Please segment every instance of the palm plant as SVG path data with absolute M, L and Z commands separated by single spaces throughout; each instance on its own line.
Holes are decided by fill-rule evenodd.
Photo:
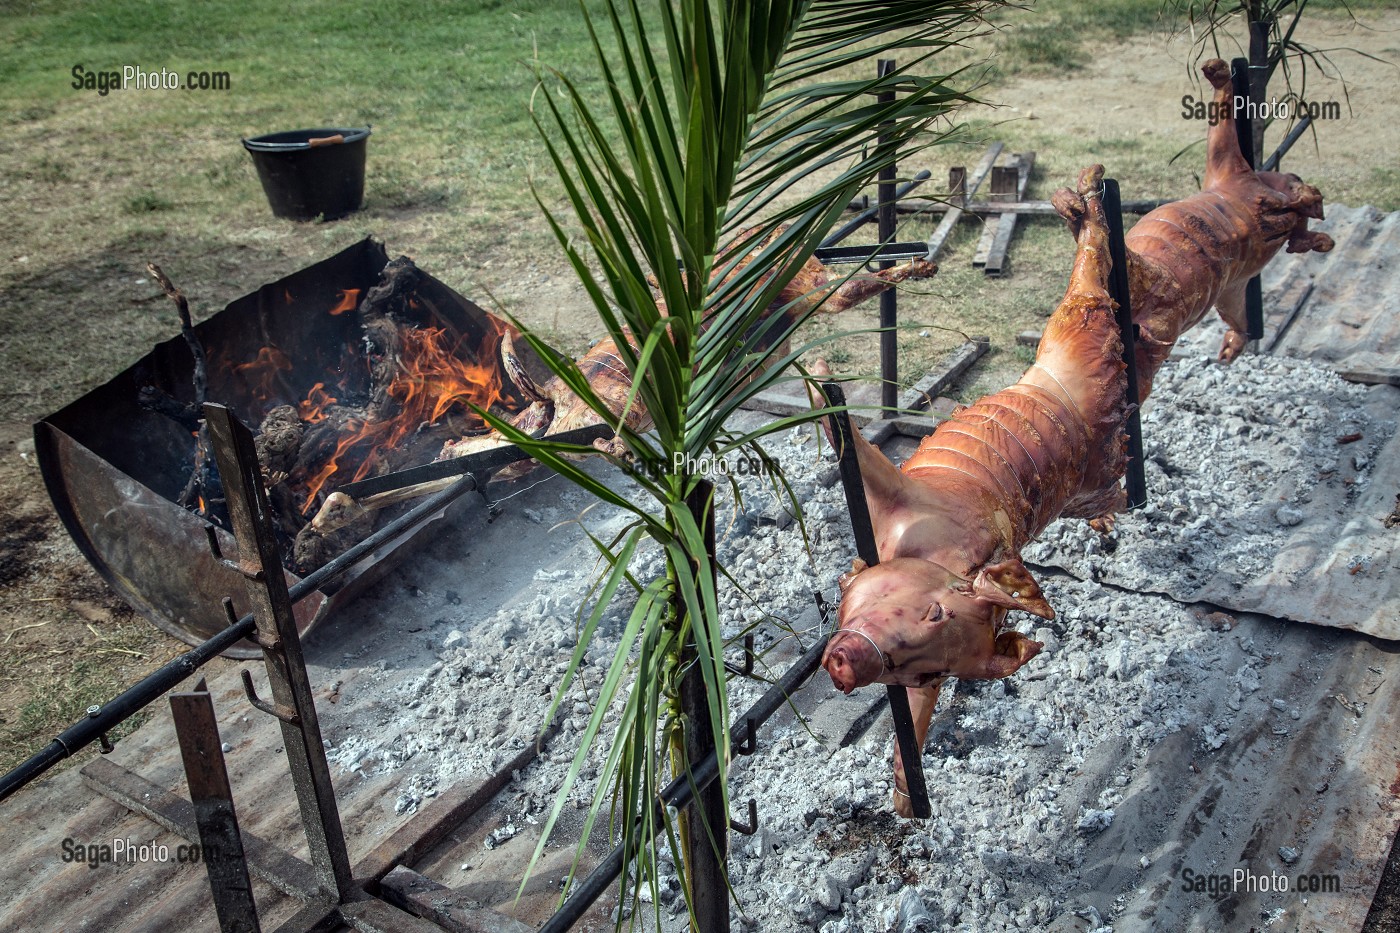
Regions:
M 595 451 L 528 437 L 494 418 L 494 426 L 563 476 L 632 516 L 632 524 L 610 541 L 595 539 L 605 562 L 596 597 L 553 705 L 558 708 L 609 605 L 625 586 L 638 593 L 570 770 L 544 828 L 537 859 L 615 700 L 621 707 L 584 830 L 584 842 L 611 795 L 611 821 L 637 865 L 634 885 L 655 877 L 651 841 L 661 830 L 676 844 L 673 817 L 656 804 L 665 774 L 687 774 L 685 730 L 692 727 L 678 700 L 683 677 L 702 677 L 714 747 L 729 761 L 729 717 L 716 572 L 703 535 L 704 513 L 686 504 L 709 489 L 701 477 L 672 469 L 673 462 L 695 462 L 756 446 L 761 435 L 810 419 L 811 415 L 779 420 L 757 433 L 738 434 L 725 426 L 743 401 L 777 381 L 805 348 L 772 354 L 770 306 L 856 193 L 873 181 L 880 169 L 950 137 L 949 113 L 969 99 L 972 73 L 928 74 L 930 61 L 976 32 L 993 0 L 663 0 L 645 15 L 640 0 L 604 0 L 601 16 L 584 9 L 605 88 L 603 104 L 594 105 L 561 73 L 543 75 L 534 114 L 575 218 L 570 222 L 539 203 L 632 379 L 626 407 L 644 406 L 655 433 L 637 432 L 596 394 L 578 367 L 523 328 L 527 341 L 567 385 L 616 431 L 626 456 L 607 455 L 635 481 L 641 495 L 626 496 L 587 472 L 573 456 Z M 666 573 L 655 580 L 636 580 L 628 566 L 646 538 L 661 546 Z M 879 77 L 849 77 L 855 64 L 898 53 L 901 66 Z M 783 347 L 806 315 L 796 315 L 777 337 Z M 688 846 L 704 842 L 681 838 L 682 863 L 689 863 Z M 894 103 L 877 100 L 882 91 L 894 91 Z

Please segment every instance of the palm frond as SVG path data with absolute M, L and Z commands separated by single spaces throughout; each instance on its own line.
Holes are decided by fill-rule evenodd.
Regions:
M 940 55 L 978 34 L 996 0 L 660 0 L 648 10 L 641 0 L 605 0 L 597 17 L 581 6 L 605 90 L 596 100 L 560 72 L 544 72 L 532 112 L 573 216 L 564 217 L 536 198 L 632 380 L 623 411 L 614 411 L 592 390 L 579 367 L 522 328 L 525 338 L 563 382 L 616 432 L 635 460 L 636 494 L 624 496 L 573 459 L 585 451 L 526 436 L 487 414 L 492 424 L 547 466 L 634 517 L 635 529 L 608 544 L 604 579 L 558 696 L 567 689 L 608 602 L 627 580 L 640 588 L 576 758 L 545 827 L 545 839 L 572 791 L 610 704 L 622 703 L 617 730 L 602 765 L 584 840 L 610 793 L 613 829 L 643 869 L 653 863 L 647 847 L 658 830 L 675 840 L 671 816 L 656 804 L 663 778 L 686 773 L 677 685 L 685 675 L 703 678 L 714 742 L 728 764 L 729 724 L 719 597 L 701 520 L 687 503 L 704 480 L 669 467 L 757 444 L 762 432 L 738 435 L 724 425 L 745 399 L 778 381 L 802 351 L 772 355 L 771 346 L 787 342 L 821 302 L 797 300 L 784 309 L 773 307 L 853 196 L 887 167 L 951 136 L 951 113 L 970 100 L 976 81 L 973 71 L 931 68 Z M 659 543 L 667 570 L 662 580 L 629 581 L 627 566 L 643 534 Z M 652 431 L 631 428 L 626 413 L 636 405 L 646 409 Z M 874 57 L 898 55 L 899 66 L 872 78 Z M 808 415 L 776 421 L 769 431 L 810 420 Z

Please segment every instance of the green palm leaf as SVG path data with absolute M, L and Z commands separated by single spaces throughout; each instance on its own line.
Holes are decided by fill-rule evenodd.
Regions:
M 583 451 L 524 436 L 496 418 L 492 424 L 538 459 L 636 518 L 635 530 L 601 547 L 608 552 L 598 605 L 589 613 L 561 697 L 598 625 L 604 606 L 627 580 L 639 595 L 597 700 L 581 749 L 545 828 L 546 839 L 612 703 L 623 705 L 584 834 L 611 793 L 613 827 L 644 870 L 653 863 L 648 844 L 658 830 L 675 839 L 671 817 L 655 804 L 668 768 L 674 777 L 686 772 L 677 684 L 687 674 L 704 679 L 715 746 L 728 755 L 729 722 L 718 595 L 701 525 L 686 503 L 702 480 L 669 470 L 674 455 L 695 459 L 757 443 L 760 434 L 735 435 L 724 424 L 745 399 L 778 380 L 801 352 L 770 356 L 769 347 L 792 336 L 814 309 L 799 299 L 774 335 L 771 306 L 834 224 L 846 203 L 884 168 L 950 136 L 949 114 L 968 101 L 975 79 L 967 71 L 937 72 L 935 58 L 977 33 L 995 0 L 662 0 L 646 11 L 641 0 L 604 0 L 601 16 L 586 16 L 605 92 L 595 101 L 561 73 L 543 73 L 534 116 L 574 216 L 565 219 L 539 203 L 632 378 L 625 406 L 644 406 L 654 429 L 635 431 L 592 390 L 579 368 L 521 328 L 542 359 L 619 437 L 634 459 L 638 496 L 624 496 L 571 458 Z M 660 543 L 668 570 L 662 580 L 630 581 L 626 567 L 643 533 Z M 879 77 L 853 77 L 882 55 L 899 55 L 899 67 Z M 807 415 L 776 421 L 773 430 L 812 419 Z

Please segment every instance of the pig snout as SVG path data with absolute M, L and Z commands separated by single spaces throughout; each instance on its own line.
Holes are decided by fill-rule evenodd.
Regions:
M 859 687 L 874 683 L 884 668 L 883 661 L 874 645 L 869 639 L 848 631 L 838 631 L 829 642 L 823 661 L 823 666 L 828 672 L 834 685 L 844 693 L 848 694 Z

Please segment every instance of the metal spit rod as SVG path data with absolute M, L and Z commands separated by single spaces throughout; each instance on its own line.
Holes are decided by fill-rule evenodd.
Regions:
M 833 433 L 839 445 L 840 471 L 859 557 L 871 568 L 879 563 L 879 555 L 854 445 L 853 429 L 847 412 L 841 411 L 830 416 L 835 429 Z M 927 818 L 932 815 L 923 767 L 923 750 L 917 738 L 906 688 L 887 684 L 887 694 L 913 813 L 916 818 Z M 843 390 L 835 382 L 827 382 L 821 387 L 832 407 L 843 408 L 846 402 Z
M 89 709 L 88 717 L 69 727 L 46 747 L 0 778 L 0 801 L 43 774 L 54 765 L 97 740 L 192 675 L 209 660 L 253 634 L 256 627 L 251 612 L 200 645 L 165 664 L 102 706 Z M 387 524 L 290 588 L 290 600 L 295 603 L 343 575 L 374 551 L 430 517 L 478 486 L 472 476 L 466 476 L 450 487 L 428 498 L 409 512 Z
M 1127 402 L 1130 407 L 1126 428 L 1129 458 L 1126 473 L 1127 505 L 1129 509 L 1142 508 L 1147 502 L 1142 430 L 1140 415 L 1136 344 L 1137 327 L 1132 318 L 1130 286 L 1127 270 L 1125 237 L 1119 185 L 1115 179 L 1104 179 L 1102 201 L 1109 230 L 1109 250 L 1112 264 L 1109 280 L 1109 293 L 1118 306 L 1116 316 L 1123 348 Z

